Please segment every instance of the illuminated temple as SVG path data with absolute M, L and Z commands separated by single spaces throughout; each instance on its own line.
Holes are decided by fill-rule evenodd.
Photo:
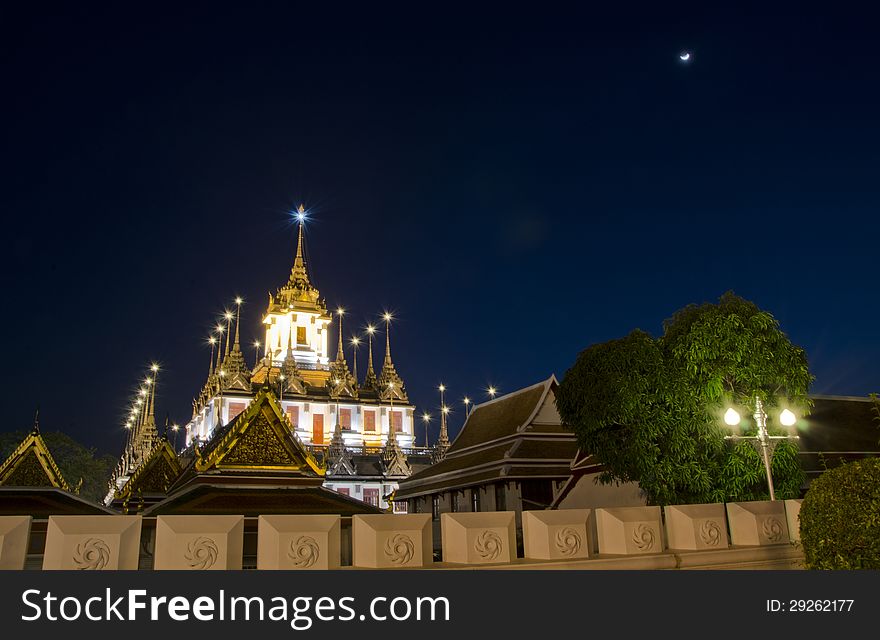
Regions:
M 407 506 L 390 502 L 399 481 L 431 463 L 431 451 L 414 446 L 414 409 L 391 357 L 391 314 L 384 314 L 384 358 L 377 375 L 373 362 L 373 327 L 369 327 L 367 365 L 363 380 L 358 380 L 356 359 L 350 369 L 343 345 L 343 309 L 331 313 L 317 288 L 310 281 L 303 246 L 304 209 L 300 206 L 296 253 L 288 280 L 270 296 L 263 318 L 262 357 L 250 367 L 241 348 L 239 324 L 241 300 L 236 314 L 227 313 L 219 338 L 214 338 L 208 377 L 193 404 L 192 418 L 184 427 L 184 449 L 176 452 L 165 436 L 160 436 L 155 419 L 156 373 L 147 380 L 130 418 L 128 439 L 104 502 L 127 511 L 133 508 L 152 510 L 167 508 L 173 498 L 199 490 L 198 499 L 205 503 L 205 490 L 217 499 L 219 485 L 247 489 L 273 487 L 322 487 L 322 497 L 336 503 L 336 512 L 357 504 L 383 509 L 405 510 Z M 315 511 L 334 510 L 326 505 Z

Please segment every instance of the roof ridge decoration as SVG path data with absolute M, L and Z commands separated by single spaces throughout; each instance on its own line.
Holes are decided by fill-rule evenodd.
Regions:
M 277 400 L 271 391 L 263 388 L 257 394 L 252 403 L 227 426 L 225 432 L 212 439 L 204 451 L 198 450 L 195 471 L 204 472 L 211 469 L 295 471 L 307 476 L 325 476 L 325 470 L 312 455 L 293 434 Z
M 412 469 L 407 459 L 406 455 L 399 446 L 395 433 L 391 430 L 382 456 L 382 460 L 385 476 L 394 477 L 409 477 L 412 473 Z
M 35 427 L 0 466 L 0 486 L 17 486 L 52 487 L 70 491 L 69 487 L 39 431 L 36 421 Z
M 386 344 L 385 357 L 381 372 L 378 378 L 378 390 L 380 399 L 386 401 L 393 397 L 398 400 L 404 402 L 408 402 L 405 386 L 404 382 L 395 369 L 391 356 L 390 341 L 390 323 L 391 317 L 389 313 L 385 313 L 386 331 Z
M 342 434 L 341 426 L 337 423 L 335 427 L 333 436 L 327 452 L 327 476 L 353 476 L 357 474 L 352 460 L 351 453 L 346 446 Z
M 136 493 L 143 495 L 143 493 L 167 493 L 168 490 L 180 476 L 183 471 L 176 454 L 167 439 L 161 439 L 154 447 L 121 488 L 116 491 L 114 498 L 128 501 Z
M 330 365 L 330 373 L 326 384 L 331 397 L 338 397 L 345 395 L 354 398 L 358 397 L 357 382 L 348 367 L 344 354 L 342 335 L 343 335 L 343 329 L 342 320 L 344 313 L 341 309 L 337 312 L 339 320 L 337 357 Z

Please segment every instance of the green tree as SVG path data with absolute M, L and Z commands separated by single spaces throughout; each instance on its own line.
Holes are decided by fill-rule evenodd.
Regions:
M 771 416 L 784 400 L 805 413 L 810 405 L 807 392 L 811 380 L 804 351 L 790 343 L 774 318 L 751 303 L 728 292 L 716 304 L 688 305 L 664 323 L 664 335 L 658 339 L 638 330 L 621 339 L 595 345 L 584 350 L 562 380 L 556 402 L 564 423 L 577 434 L 580 446 L 603 461 L 602 482 L 638 482 L 650 504 L 665 504 L 767 499 L 768 493 L 762 459 L 748 441 L 726 442 L 722 417 L 724 409 L 731 404 L 739 407 L 744 416 L 756 395 L 764 401 Z M 798 496 L 804 477 L 797 459 L 797 445 L 786 442 L 777 446 L 771 466 L 778 498 Z
M 88 448 L 61 432 L 42 432 L 42 436 L 52 456 L 69 486 L 74 489 L 82 483 L 79 489 L 80 496 L 99 503 L 106 495 L 108 483 L 117 460 L 109 454 L 98 454 L 96 449 Z M 0 462 L 4 461 L 27 436 L 26 431 L 0 433 Z

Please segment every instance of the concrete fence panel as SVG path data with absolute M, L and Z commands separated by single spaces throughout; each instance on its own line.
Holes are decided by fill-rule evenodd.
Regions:
M 1 516 L 0 521 L 0 570 L 20 570 L 24 568 L 29 542 L 31 522 L 31 516 Z
M 642 507 L 596 508 L 596 518 L 598 537 L 599 554 L 621 554 L 630 555 L 663 552 L 663 544 L 660 507 L 656 506 Z
M 668 547 L 673 550 L 713 550 L 729 548 L 729 542 L 724 504 L 719 502 L 714 504 L 699 504 L 666 506 L 664 510 Z
M 591 546 L 588 534 L 592 509 L 564 509 L 562 510 L 528 511 L 522 512 L 522 525 L 525 558 L 543 560 L 584 559 L 589 557 Z
M 785 544 L 789 542 L 789 534 L 785 509 L 783 501 L 756 501 L 750 502 L 727 503 L 727 508 L 732 544 L 736 546 L 758 546 L 778 544 Z
M 508 563 L 516 559 L 516 535 L 515 512 L 511 511 L 495 512 L 441 513 L 441 533 L 443 561 L 452 563 L 473 564 Z
M 432 550 L 431 514 L 379 514 L 375 515 L 352 515 L 352 528 L 353 566 L 371 568 L 388 568 L 429 567 L 433 561 Z
M 157 516 L 154 570 L 218 570 L 229 569 L 238 570 L 242 568 L 244 516 L 210 515 L 189 516 L 185 515 Z
M 341 564 L 341 517 L 336 515 L 271 515 L 258 517 L 257 569 L 283 569 L 287 570 L 308 569 L 338 569 Z
M 140 516 L 109 515 L 105 516 L 50 516 L 47 527 L 43 570 L 137 570 L 138 564 L 142 520 Z

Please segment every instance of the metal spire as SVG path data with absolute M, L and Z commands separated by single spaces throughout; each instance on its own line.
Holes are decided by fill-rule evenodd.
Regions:
M 293 268 L 291 272 L 290 281 L 293 283 L 301 282 L 308 285 L 309 283 L 306 266 L 303 254 L 303 230 L 305 215 L 304 205 L 300 204 L 297 210 L 297 216 L 299 223 L 296 255 Z

